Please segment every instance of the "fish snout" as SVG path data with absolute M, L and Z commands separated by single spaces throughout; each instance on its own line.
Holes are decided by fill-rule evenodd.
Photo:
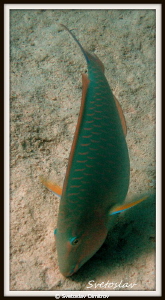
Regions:
M 61 271 L 61 273 L 64 275 L 62 276 L 69 277 L 73 275 L 73 274 L 77 272 L 80 267 L 80 265 L 78 262 L 71 270 L 67 272 L 68 271 L 63 271 L 65 272 Z

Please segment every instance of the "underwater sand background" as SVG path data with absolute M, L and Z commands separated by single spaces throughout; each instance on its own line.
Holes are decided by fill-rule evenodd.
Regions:
M 84 57 L 73 39 L 58 25 L 62 23 L 72 29 L 84 48 L 97 54 L 105 66 L 105 74 L 113 92 L 121 104 L 126 118 L 128 132 L 127 137 L 131 166 L 131 177 L 127 202 L 141 193 L 149 191 L 154 192 L 155 186 L 155 25 L 156 20 L 155 10 L 67 10 L 12 10 L 10 24 L 11 61 L 10 114 L 10 227 L 10 290 L 55 290 L 72 291 L 113 290 L 114 286 L 106 288 L 95 287 L 87 288 L 89 280 L 93 280 L 97 283 L 105 282 L 136 284 L 131 288 L 119 287 L 114 290 L 130 290 L 155 291 L 155 197 L 151 196 L 144 202 L 117 217 L 114 229 L 109 234 L 102 248 L 75 275 L 67 279 L 60 274 L 57 263 L 57 257 L 53 231 L 56 226 L 59 201 L 57 197 L 43 187 L 39 180 L 40 175 L 50 178 L 62 186 L 79 111 L 82 88 L 81 73 L 86 72 L 87 66 Z

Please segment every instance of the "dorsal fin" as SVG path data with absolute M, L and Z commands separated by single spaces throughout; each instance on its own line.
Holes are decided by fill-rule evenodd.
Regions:
M 73 141 L 69 158 L 66 174 L 63 187 L 63 192 L 64 192 L 66 187 L 69 175 L 73 157 L 79 133 L 81 123 L 84 111 L 86 95 L 89 83 L 90 82 L 86 74 L 82 74 L 82 94 L 81 105 L 79 114 L 76 128 Z

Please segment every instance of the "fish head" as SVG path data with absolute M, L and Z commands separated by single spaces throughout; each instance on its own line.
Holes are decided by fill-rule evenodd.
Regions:
M 58 260 L 60 271 L 65 277 L 71 276 L 78 271 L 80 267 L 90 259 L 99 249 L 104 242 L 106 238 L 108 231 L 103 218 L 101 218 L 98 213 L 95 218 L 85 215 L 77 224 L 73 222 L 70 224 L 66 224 L 65 231 L 63 226 L 62 230 L 60 227 L 58 228 L 55 236 L 56 238 L 56 244 L 57 250 Z

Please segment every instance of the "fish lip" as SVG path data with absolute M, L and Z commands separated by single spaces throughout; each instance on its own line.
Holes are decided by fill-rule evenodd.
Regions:
M 77 263 L 73 269 L 72 267 L 72 270 L 68 272 L 62 272 L 62 273 L 65 277 L 69 277 L 73 275 L 73 274 L 77 272 L 80 266 L 81 265 Z
M 73 275 L 74 274 L 74 270 L 73 272 L 64 273 L 62 274 L 66 277 L 69 277 Z

